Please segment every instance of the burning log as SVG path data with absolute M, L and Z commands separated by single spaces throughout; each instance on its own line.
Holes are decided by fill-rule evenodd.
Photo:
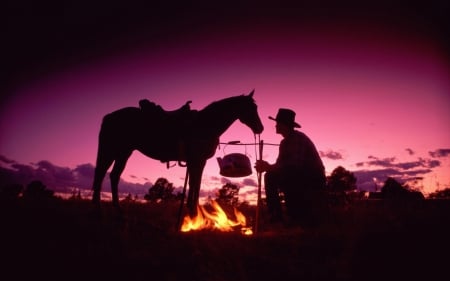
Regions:
M 245 215 L 241 212 L 234 208 L 234 214 L 235 218 L 234 220 L 228 217 L 226 213 L 218 203 L 213 199 L 210 204 L 213 210 L 208 211 L 206 207 L 198 205 L 197 208 L 197 215 L 191 218 L 189 215 L 186 215 L 181 226 L 181 231 L 185 232 L 203 230 L 207 229 L 210 230 L 217 230 L 225 232 L 236 231 L 236 229 L 240 229 L 241 233 L 247 235 L 252 235 L 253 233 L 251 227 L 247 227 L 246 219 Z

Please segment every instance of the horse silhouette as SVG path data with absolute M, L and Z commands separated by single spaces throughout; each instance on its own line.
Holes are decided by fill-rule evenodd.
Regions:
M 136 150 L 151 158 L 165 162 L 173 161 L 184 162 L 187 169 L 189 188 L 187 203 L 188 208 L 191 214 L 195 214 L 198 202 L 202 175 L 206 161 L 214 155 L 219 143 L 219 137 L 237 120 L 248 126 L 255 134 L 260 134 L 264 129 L 257 111 L 257 106 L 253 98 L 254 90 L 249 94 L 234 96 L 213 102 L 200 111 L 190 109 L 190 101 L 178 110 L 166 111 L 159 106 L 147 100 L 140 100 L 140 107 L 126 107 L 108 114 L 103 117 L 100 131 L 93 187 L 92 202 L 100 204 L 100 195 L 102 183 L 108 169 L 114 163 L 110 176 L 112 199 L 113 206 L 119 207 L 118 192 L 118 185 L 120 177 L 132 152 Z

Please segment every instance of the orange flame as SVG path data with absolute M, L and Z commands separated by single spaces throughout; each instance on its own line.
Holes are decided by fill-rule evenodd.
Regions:
M 236 220 L 233 220 L 228 217 L 225 212 L 221 207 L 216 201 L 212 200 L 211 205 L 214 210 L 210 212 L 206 210 L 204 206 L 197 206 L 197 215 L 192 218 L 188 215 L 185 216 L 181 227 L 181 231 L 184 232 L 195 230 L 211 229 L 218 230 L 226 232 L 234 231 L 237 226 L 241 225 L 241 232 L 246 235 L 252 235 L 253 233 L 251 227 L 246 227 L 246 216 L 235 208 L 234 209 L 234 213 Z

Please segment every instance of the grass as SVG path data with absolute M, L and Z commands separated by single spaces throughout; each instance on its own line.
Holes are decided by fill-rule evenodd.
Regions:
M 261 212 L 260 232 L 252 236 L 243 236 L 240 232 L 224 233 L 216 231 L 205 231 L 182 233 L 176 230 L 179 202 L 144 204 L 129 202 L 122 204 L 123 212 L 119 215 L 108 202 L 103 202 L 101 213 L 95 213 L 91 201 L 48 199 L 36 202 L 19 199 L 1 203 L 1 218 L 2 268 L 0 280 L 23 280 L 38 279 L 47 280 L 112 280 L 319 280 L 378 280 L 382 278 L 426 278 L 430 280 L 446 273 L 446 256 L 449 252 L 448 239 L 450 232 L 445 224 L 450 223 L 450 206 L 447 200 L 427 200 L 419 204 L 398 205 L 382 201 L 358 201 L 349 206 L 335 206 L 331 210 L 329 219 L 321 226 L 314 229 L 285 228 L 267 225 L 264 207 Z M 253 205 L 240 209 L 248 218 L 254 217 L 255 211 Z

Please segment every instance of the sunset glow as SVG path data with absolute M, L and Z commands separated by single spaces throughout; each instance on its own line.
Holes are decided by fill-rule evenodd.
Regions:
M 146 98 L 169 110 L 177 109 L 188 100 L 192 100 L 191 109 L 200 110 L 213 101 L 255 90 L 255 98 L 265 129 L 260 137 L 268 144 L 279 144 L 281 137 L 275 134 L 275 125 L 267 116 L 274 116 L 280 107 L 290 108 L 297 112 L 296 121 L 302 125 L 301 129 L 311 138 L 320 152 L 328 175 L 339 165 L 355 173 L 359 190 L 376 190 L 389 175 L 427 193 L 450 187 L 450 67 L 445 50 L 439 43 L 423 34 L 413 34 L 372 24 L 353 26 L 342 24 L 330 25 L 313 21 L 305 25 L 284 23 L 270 24 L 248 24 L 242 27 L 222 26 L 213 32 L 205 30 L 153 45 L 143 45 L 112 55 L 84 61 L 73 66 L 66 66 L 13 87 L 0 110 L 0 165 L 27 180 L 35 177 L 42 178 L 49 187 L 59 189 L 71 187 L 91 189 L 98 134 L 103 116 L 122 107 L 137 106 L 140 99 Z M 216 158 L 235 152 L 247 154 L 253 164 L 257 158 L 255 146 L 223 146 L 228 142 L 255 143 L 255 135 L 245 126 L 237 121 L 221 138 L 221 143 L 214 157 L 208 160 L 203 176 L 201 195 L 203 199 L 215 196 L 215 191 L 228 181 L 239 184 L 241 199 L 254 203 L 257 187 L 256 172 L 245 178 L 225 178 L 220 176 Z M 184 185 L 185 167 L 166 168 L 166 164 L 146 157 L 135 151 L 127 163 L 119 188 L 121 192 L 143 195 L 157 178 L 165 177 L 179 189 Z M 270 162 L 275 161 L 278 151 L 277 145 L 265 145 L 262 158 Z M 109 179 L 104 180 L 103 191 L 109 190 Z

